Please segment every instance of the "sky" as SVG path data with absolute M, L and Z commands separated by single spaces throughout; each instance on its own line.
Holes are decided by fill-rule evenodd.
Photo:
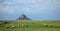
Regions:
M 31 19 L 36 20 L 60 20 L 60 0 L 0 0 L 0 20 L 13 20 L 17 19 L 20 15 L 24 14 Z

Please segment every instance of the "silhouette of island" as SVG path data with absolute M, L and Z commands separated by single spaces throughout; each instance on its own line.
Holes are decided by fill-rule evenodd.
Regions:
M 17 20 L 32 20 L 29 18 L 24 14 L 23 14 L 20 16 L 19 17 Z

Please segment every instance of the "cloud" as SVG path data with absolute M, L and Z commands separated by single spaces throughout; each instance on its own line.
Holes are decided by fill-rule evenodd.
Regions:
M 15 7 L 8 6 L 4 7 L 2 7 L 4 6 L 0 7 L 1 8 L 0 11 L 0 12 L 5 13 L 10 13 L 8 14 L 13 13 L 16 11 L 13 11 L 17 8 Z
M 0 13 L 6 13 L 11 14 L 15 13 L 18 7 L 19 6 L 17 6 L 10 2 L 5 2 L 2 4 L 0 4 Z
M 31 9 L 27 7 L 23 9 L 26 10 L 26 11 Z
M 32 3 L 36 3 L 36 1 L 34 0 L 32 0 Z
M 10 15 L 15 14 L 16 15 L 16 14 L 22 14 L 22 13 L 27 14 L 31 16 L 34 16 L 34 15 L 38 16 L 39 15 L 40 16 L 39 19 L 40 17 L 44 17 L 42 19 L 47 17 L 48 19 L 49 15 L 52 15 L 50 17 L 54 17 L 56 13 L 57 14 L 58 13 L 59 14 L 59 12 L 58 12 L 60 10 L 60 0 L 2 0 L 0 1 L 1 4 L 0 4 L 0 16 L 3 13 L 3 14 L 10 14 Z M 45 15 L 45 16 L 42 16 Z M 36 14 L 37 14 L 37 15 Z M 41 16 L 40 15 L 41 15 Z M 54 16 L 53 16 L 54 15 Z M 9 16 L 8 17 L 9 17 Z
M 0 4 L 4 2 L 6 0 L 0 0 Z

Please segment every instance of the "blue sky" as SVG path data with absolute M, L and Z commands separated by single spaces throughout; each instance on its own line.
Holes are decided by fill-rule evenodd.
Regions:
M 0 20 L 12 20 L 17 19 L 20 15 L 24 13 L 26 16 L 34 20 L 60 20 L 60 0 L 0 0 Z

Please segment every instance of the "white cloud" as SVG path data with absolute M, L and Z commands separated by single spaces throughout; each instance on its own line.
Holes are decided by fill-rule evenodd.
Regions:
M 26 10 L 26 11 L 31 9 L 27 7 L 23 9 Z
M 32 0 L 32 3 L 36 3 L 36 1 L 34 0 Z
M 41 6 L 39 5 L 34 4 L 36 5 L 31 5 L 31 8 L 39 8 Z
M 4 4 L 14 4 L 11 2 L 4 2 Z
M 12 14 L 16 12 L 17 7 L 15 6 L 4 6 L 6 7 L 2 6 L 0 8 L 0 12 L 5 13 Z
M 23 9 L 28 12 L 31 10 L 32 11 L 32 9 L 34 9 L 35 8 L 36 10 L 43 10 L 43 9 L 46 9 L 47 10 L 47 9 L 50 9 L 51 7 L 57 7 L 56 5 L 53 6 L 51 3 L 51 1 L 50 0 L 17 0 L 17 1 L 14 0 L 14 1 L 13 0 L 10 0 L 14 2 L 10 2 L 8 1 L 3 4 L 7 4 L 10 5 L 10 4 L 17 4 L 18 3 L 19 4 L 19 3 L 22 3 L 22 4 L 25 3 L 24 6 L 27 5 L 28 7 L 26 7 Z M 17 11 L 17 7 L 14 6 L 7 6 L 6 8 L 4 5 L 3 7 L 0 7 L 0 11 L 7 12 L 12 14 L 12 13 L 15 13 L 15 11 Z M 57 3 L 53 2 L 54 4 L 57 4 Z M 29 3 L 31 3 L 31 5 L 28 5 Z M 51 4 L 51 7 L 49 7 L 50 5 Z M 32 4 L 32 3 L 35 3 L 35 4 Z M 18 10 L 20 10 L 19 8 Z M 57 0 L 56 1 L 58 2 Z M 33 8 L 31 9 L 31 8 Z M 37 9 L 37 8 L 39 8 Z M 42 8 L 40 9 L 40 8 Z M 41 3 L 41 4 L 40 3 Z M 59 3 L 58 4 L 59 4 Z M 30 8 L 29 8 L 30 7 Z M 15 10 L 16 9 L 16 10 Z M 34 10 L 33 10 L 34 11 Z
M 24 13 L 30 13 L 31 12 L 31 8 L 27 7 L 24 8 Z
M 39 0 L 37 1 L 42 1 L 40 0 Z

